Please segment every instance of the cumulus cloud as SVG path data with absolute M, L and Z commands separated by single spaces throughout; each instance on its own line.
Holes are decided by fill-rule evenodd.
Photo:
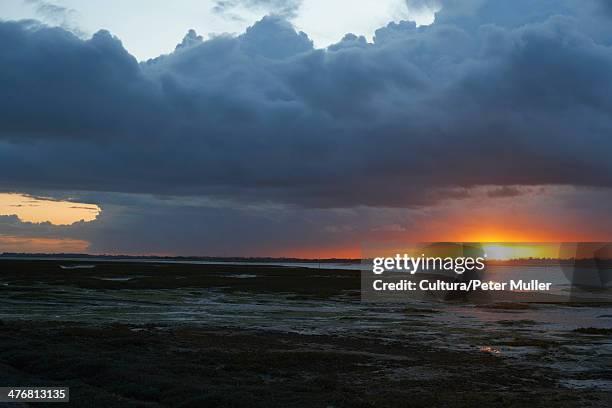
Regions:
M 391 23 L 377 31 L 373 44 L 353 34 L 326 50 L 314 48 L 306 33 L 298 32 L 281 16 L 266 17 L 238 36 L 224 35 L 204 40 L 191 31 L 173 53 L 139 63 L 110 32 L 100 31 L 85 41 L 61 28 L 52 28 L 30 21 L 0 22 L 0 183 L 10 189 L 82 190 L 212 197 L 246 203 L 268 202 L 312 208 L 421 206 L 455 195 L 456 187 L 534 185 L 612 186 L 612 164 L 609 160 L 612 98 L 612 33 L 607 16 L 598 12 L 600 5 L 585 6 L 583 1 L 512 2 L 443 0 L 434 25 L 418 27 L 410 22 Z

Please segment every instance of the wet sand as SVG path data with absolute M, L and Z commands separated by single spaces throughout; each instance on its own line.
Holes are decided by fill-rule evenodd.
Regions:
M 609 332 L 604 328 L 578 330 L 570 326 L 552 330 L 538 322 L 540 310 L 528 305 L 434 305 L 370 310 L 359 303 L 359 273 L 352 271 L 323 271 L 261 266 L 176 265 L 97 263 L 93 269 L 61 269 L 57 261 L 0 261 L 0 317 L 0 385 L 71 386 L 71 406 L 300 407 L 511 406 L 606 407 L 612 405 L 612 393 L 600 385 L 612 380 Z M 484 324 L 461 324 L 463 313 L 476 314 Z M 610 308 L 604 304 L 596 312 L 606 323 Z M 565 307 L 560 314 L 582 313 L 581 308 Z M 116 299 L 130 300 L 117 306 L 108 305 Z M 176 304 L 185 305 L 179 310 L 169 309 Z M 216 303 L 209 302 L 210 294 L 216 295 Z

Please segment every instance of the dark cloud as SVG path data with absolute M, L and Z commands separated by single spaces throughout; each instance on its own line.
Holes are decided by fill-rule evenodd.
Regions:
M 109 32 L 101 31 L 85 41 L 60 28 L 50 28 L 31 22 L 0 22 L 0 184 L 18 192 L 29 189 L 106 191 L 212 197 L 243 203 L 266 202 L 301 205 L 306 207 L 419 206 L 453 196 L 455 187 L 565 184 L 612 187 L 612 165 L 607 154 L 612 147 L 612 51 L 607 45 L 612 37 L 608 19 L 576 1 L 513 2 L 511 14 L 504 1 L 446 1 L 433 25 L 417 28 L 412 22 L 392 23 L 376 32 L 374 44 L 351 34 L 327 50 L 314 49 L 306 34 L 297 32 L 281 17 L 266 17 L 239 36 L 220 36 L 205 41 L 192 31 L 173 53 L 142 63 L 137 62 Z
M 47 223 L 37 224 L 19 221 L 16 216 L 0 216 L 0 253 L 3 249 L 2 237 L 64 239 L 90 242 L 88 252 L 95 253 L 169 254 L 227 256 L 277 256 L 282 255 L 307 256 L 331 256 L 351 250 L 357 257 L 360 244 L 380 240 L 393 242 L 455 240 L 460 241 L 486 231 L 521 232 L 541 240 L 608 241 L 612 225 L 609 215 L 612 210 L 612 192 L 608 189 L 558 187 L 524 188 L 516 186 L 502 189 L 491 187 L 456 192 L 455 198 L 427 207 L 415 209 L 393 209 L 359 207 L 348 209 L 315 209 L 267 204 L 238 205 L 210 199 L 126 194 L 94 193 L 79 196 L 79 200 L 105 203 L 103 212 L 95 222 L 79 222 L 70 226 L 57 226 Z
M 0 216 L 0 237 L 7 236 L 11 237 L 84 240 L 91 243 L 88 253 L 170 253 L 188 255 L 234 256 L 238 255 L 249 256 L 279 255 L 309 248 L 321 249 L 322 238 L 330 248 L 345 245 L 350 232 L 346 227 L 373 211 L 364 209 L 340 212 L 329 210 L 314 210 L 269 206 L 258 206 L 232 207 L 220 202 L 191 202 L 179 199 L 160 199 L 148 196 L 114 194 L 102 197 L 106 204 L 104 211 L 95 222 L 79 222 L 70 226 L 57 226 L 46 223 L 37 224 L 19 221 L 16 216 Z M 2 242 L 0 238 L 0 254 L 2 251 Z

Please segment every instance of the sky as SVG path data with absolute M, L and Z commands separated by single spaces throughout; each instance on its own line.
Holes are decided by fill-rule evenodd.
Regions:
M 608 160 L 612 144 L 612 7 L 604 0 L 517 0 L 511 3 L 491 0 L 328 1 L 234 0 L 166 2 L 117 2 L 5 0 L 0 9 L 0 252 L 86 252 L 90 253 L 235 256 L 358 257 L 362 244 L 373 240 L 444 241 L 610 241 L 612 237 L 612 161 Z
M 178 42 L 185 34 L 188 29 L 193 29 L 206 38 L 226 33 L 239 34 L 256 21 L 268 14 L 278 14 L 291 21 L 297 30 L 306 31 L 316 47 L 321 48 L 337 42 L 348 32 L 360 33 L 370 39 L 376 30 L 391 21 L 411 19 L 421 24 L 430 24 L 438 7 L 437 2 L 408 2 L 401 0 L 184 0 L 171 2 L 163 0 L 109 0 L 103 1 L 63 0 L 52 1 L 32 0 L 3 0 L 0 6 L 0 15 L 4 20 L 36 19 L 51 25 L 59 25 L 86 38 L 101 29 L 108 30 L 120 38 L 125 48 L 140 61 L 172 52 Z

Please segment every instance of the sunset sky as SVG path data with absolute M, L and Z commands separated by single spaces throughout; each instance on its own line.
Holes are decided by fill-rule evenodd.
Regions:
M 0 9 L 0 252 L 86 252 L 90 253 L 233 256 L 357 257 L 362 244 L 369 241 L 612 241 L 612 5 L 606 0 L 518 0 L 511 2 L 479 0 L 295 0 L 153 1 L 3 0 Z

